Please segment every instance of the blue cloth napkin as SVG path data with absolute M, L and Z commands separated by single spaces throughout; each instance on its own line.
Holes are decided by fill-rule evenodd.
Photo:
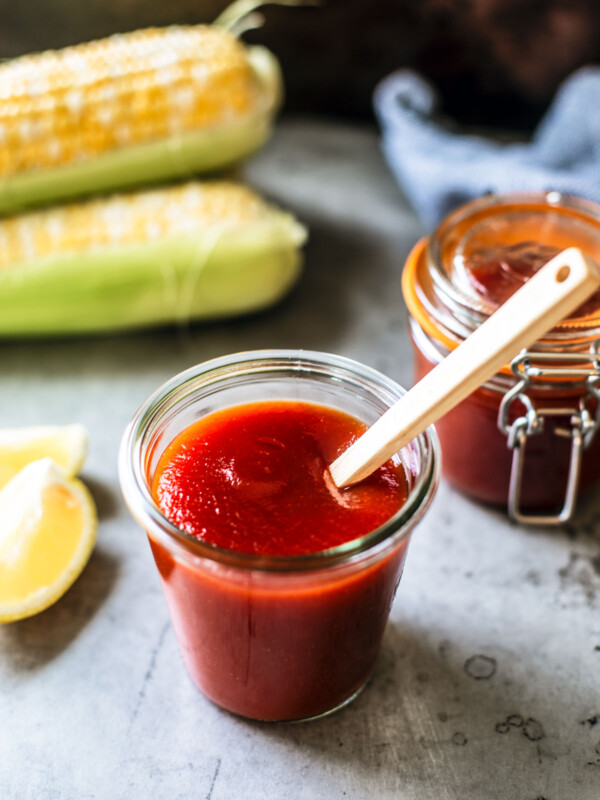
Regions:
M 382 128 L 384 153 L 397 179 L 420 218 L 428 228 L 434 226 L 450 211 L 465 202 L 489 192 L 500 193 L 519 191 L 554 191 L 577 195 L 600 203 L 600 68 L 586 67 L 576 72 L 562 84 L 551 106 L 539 124 L 530 142 L 523 144 L 504 144 L 479 136 L 460 134 L 447 123 L 435 118 L 437 95 L 429 84 L 417 74 L 405 70 L 392 74 L 377 87 L 373 101 Z

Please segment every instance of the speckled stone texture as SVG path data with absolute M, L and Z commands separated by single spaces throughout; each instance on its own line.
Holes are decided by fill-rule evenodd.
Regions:
M 218 710 L 192 686 L 182 666 L 147 543 L 126 511 L 117 483 L 116 456 L 121 433 L 138 404 L 165 379 L 201 360 L 245 348 L 300 347 L 338 352 L 371 364 L 407 385 L 411 379 L 411 356 L 399 281 L 402 262 L 421 230 L 385 168 L 373 131 L 308 121 L 282 123 L 271 145 L 246 169 L 249 180 L 291 208 L 311 227 L 304 278 L 288 300 L 265 314 L 231 322 L 128 336 L 0 345 L 2 426 L 81 420 L 91 431 L 91 448 L 84 475 L 96 499 L 101 518 L 98 546 L 83 575 L 61 601 L 37 618 L 0 627 L 0 797 L 4 800 L 105 800 L 161 798 L 184 800 L 363 800 L 368 797 L 388 800 L 599 800 L 600 789 L 600 501 L 590 497 L 574 524 L 563 530 L 529 530 L 509 524 L 501 514 L 473 504 L 442 484 L 432 509 L 415 533 L 375 673 L 362 695 L 344 711 L 322 721 L 301 725 L 252 723 Z

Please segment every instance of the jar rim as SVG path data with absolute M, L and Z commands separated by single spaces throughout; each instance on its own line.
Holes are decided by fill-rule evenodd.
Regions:
M 426 267 L 431 277 L 433 290 L 438 296 L 440 303 L 446 305 L 453 312 L 446 320 L 452 326 L 452 316 L 456 322 L 455 335 L 469 334 L 497 309 L 492 305 L 481 298 L 469 294 L 454 282 L 448 272 L 444 250 L 448 246 L 448 239 L 462 229 L 457 241 L 462 242 L 468 234 L 489 220 L 501 218 L 502 214 L 530 213 L 555 210 L 564 212 L 564 222 L 594 227 L 600 249 L 600 205 L 576 196 L 550 191 L 546 192 L 518 192 L 506 194 L 491 194 L 477 198 L 462 205 L 446 216 L 427 239 L 424 255 Z M 538 344 L 544 349 L 560 346 L 582 338 L 596 339 L 600 334 L 600 309 L 595 313 L 579 318 L 564 320 L 543 336 Z
M 394 515 L 379 527 L 365 535 L 329 549 L 301 555 L 261 555 L 232 551 L 197 539 L 179 528 L 163 515 L 152 496 L 145 471 L 144 440 L 153 425 L 168 408 L 172 408 L 179 398 L 189 396 L 198 382 L 209 385 L 218 383 L 219 377 L 227 375 L 283 370 L 295 372 L 299 375 L 311 373 L 334 373 L 337 381 L 342 381 L 346 375 L 367 384 L 371 391 L 379 390 L 396 399 L 406 392 L 402 387 L 378 371 L 351 359 L 319 351 L 275 349 L 242 352 L 212 359 L 185 370 L 164 383 L 138 408 L 123 435 L 119 453 L 119 477 L 124 498 L 134 518 L 149 535 L 178 553 L 248 570 L 276 572 L 305 571 L 347 564 L 385 549 L 392 540 L 396 544 L 408 535 L 431 501 L 439 480 L 440 450 L 433 425 L 409 444 L 419 449 L 422 466 L 405 502 Z

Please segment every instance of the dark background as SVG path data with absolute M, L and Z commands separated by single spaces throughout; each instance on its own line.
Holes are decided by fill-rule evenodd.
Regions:
M 441 91 L 444 111 L 463 122 L 494 125 L 512 129 L 526 129 L 533 126 L 550 101 L 560 81 L 580 65 L 600 62 L 600 0 L 323 0 L 319 7 L 287 8 L 266 6 L 264 28 L 246 34 L 246 40 L 267 44 L 280 57 L 286 78 L 288 110 L 367 118 L 371 115 L 371 93 L 378 80 L 395 69 L 407 65 L 424 73 Z M 30 51 L 62 46 L 144 26 L 211 21 L 227 3 L 223 0 L 0 0 L 0 57 L 6 58 Z

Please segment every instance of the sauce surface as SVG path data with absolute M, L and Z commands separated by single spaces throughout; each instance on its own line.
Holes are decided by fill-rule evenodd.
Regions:
M 177 436 L 162 455 L 153 480 L 153 495 L 164 515 L 189 534 L 217 546 L 238 552 L 268 555 L 300 555 L 329 549 L 371 532 L 395 514 L 406 500 L 408 488 L 402 467 L 390 461 L 357 486 L 341 490 L 334 487 L 327 466 L 366 429 L 366 425 L 352 416 L 326 406 L 294 401 L 274 401 L 240 405 L 212 413 L 194 423 Z
M 560 252 L 560 248 L 529 241 L 525 241 L 510 245 L 499 245 L 480 249 L 470 253 L 466 261 L 466 268 L 471 285 L 477 294 L 492 305 L 500 306 L 546 263 Z M 600 292 L 596 292 L 570 315 L 572 319 L 596 313 L 600 308 Z

